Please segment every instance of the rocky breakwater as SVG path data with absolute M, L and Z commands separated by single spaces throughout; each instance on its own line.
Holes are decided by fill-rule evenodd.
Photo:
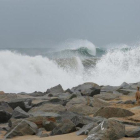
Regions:
M 140 109 L 139 104 L 136 104 L 135 97 L 136 87 L 140 85 L 140 83 L 134 83 L 132 84 L 124 83 L 121 85 L 116 87 L 110 86 L 100 86 L 94 83 L 86 83 L 77 86 L 70 89 L 64 90 L 61 85 L 58 85 L 49 89 L 42 93 L 37 91 L 33 93 L 20 93 L 16 94 L 4 93 L 0 94 L 0 132 L 1 136 L 0 139 L 12 139 L 18 136 L 23 137 L 26 135 L 36 135 L 36 137 L 52 137 L 55 135 L 61 135 L 70 133 L 75 132 L 77 136 L 81 135 L 85 135 L 88 137 L 84 140 L 115 140 L 127 138 L 138 139 L 140 136 Z

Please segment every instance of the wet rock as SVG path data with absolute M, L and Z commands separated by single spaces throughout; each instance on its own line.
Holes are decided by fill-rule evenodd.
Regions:
M 17 119 L 24 118 L 28 118 L 29 116 L 29 114 L 27 113 L 19 107 L 16 107 L 13 112 L 12 115 L 12 117 Z
M 11 118 L 13 110 L 6 102 L 0 102 L 0 123 L 4 123 L 9 122 L 7 121 Z
M 50 134 L 51 135 L 58 135 L 70 133 L 75 131 L 76 129 L 76 127 L 73 122 L 69 120 L 64 120 L 66 121 L 62 121 L 64 122 L 60 124 L 55 128 L 54 128 Z
M 6 132 L 5 138 L 12 138 L 16 136 L 31 135 L 33 135 L 37 133 L 37 129 L 38 129 L 36 124 L 32 122 L 25 120 L 21 120 L 14 128 L 10 128 L 12 129 L 7 133 Z
M 84 96 L 89 96 L 93 97 L 95 95 L 100 94 L 100 86 L 94 83 L 93 83 L 88 82 L 81 85 L 76 86 L 78 87 L 74 87 L 70 90 L 74 93 L 78 91 L 82 93 L 81 94 Z
M 106 120 L 101 123 L 96 127 L 92 129 L 89 133 L 87 138 L 84 140 L 116 140 L 121 138 L 125 136 L 125 126 L 122 124 L 114 120 L 108 119 L 110 120 Z
M 39 111 L 48 112 L 52 112 L 56 113 L 61 111 L 65 111 L 66 110 L 64 106 L 57 104 L 44 104 L 38 107 L 34 107 L 28 112 L 31 113 Z
M 101 116 L 106 118 L 117 117 L 122 117 L 131 116 L 135 114 L 130 111 L 125 109 L 110 107 L 103 107 L 99 109 L 94 115 L 95 116 Z

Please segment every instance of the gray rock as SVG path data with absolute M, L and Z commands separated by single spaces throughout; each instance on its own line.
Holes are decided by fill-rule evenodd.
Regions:
M 47 90 L 46 93 L 49 94 L 60 93 L 64 93 L 64 91 L 61 85 L 60 84 Z
M 90 115 L 97 111 L 97 108 L 92 107 L 87 105 L 79 104 L 75 104 L 77 105 L 73 105 L 73 106 L 67 109 L 72 112 L 73 112 L 84 115 Z
M 118 117 L 122 117 L 131 116 L 135 114 L 130 111 L 125 109 L 110 107 L 103 107 L 99 109 L 94 115 L 95 116 L 101 116 L 107 118 Z
M 26 112 L 30 110 L 32 106 L 31 107 L 32 101 L 31 99 L 14 99 L 8 102 L 8 103 L 11 108 L 14 109 L 19 106 L 21 108 L 25 111 L 26 111 Z
M 78 131 L 76 133 L 77 136 L 82 135 L 86 135 L 86 132 L 88 132 L 93 128 L 97 126 L 97 123 L 91 122 L 93 123 L 90 123 L 84 126 Z
M 19 107 L 16 107 L 13 112 L 12 115 L 12 117 L 17 119 L 24 118 L 28 118 L 29 116 L 29 114 L 27 113 Z
M 56 122 L 50 121 L 43 121 L 43 127 L 44 127 L 46 131 L 51 131 L 57 126 Z
M 71 99 L 66 105 L 67 109 L 68 109 L 74 105 L 79 104 L 81 104 L 86 105 L 87 103 L 87 99 L 83 97 L 78 97 Z
M 101 89 L 102 92 L 108 92 L 113 93 L 113 91 L 115 91 L 121 88 L 119 87 L 121 86 L 103 86 Z
M 47 94 L 45 91 L 45 93 L 36 91 L 32 93 L 27 94 L 34 97 L 43 96 Z
M 70 133 L 75 131 L 76 129 L 76 127 L 73 122 L 69 120 L 64 120 L 66 121 L 62 121 L 64 122 L 60 124 L 55 128 L 54 128 L 50 134 L 51 135 L 58 135 Z
M 66 110 L 64 106 L 57 104 L 44 104 L 38 107 L 34 107 L 28 112 L 31 113 L 39 111 L 48 112 L 52 112 L 57 113 L 61 111 L 65 111 Z
M 122 124 L 114 120 L 108 119 L 110 120 L 106 120 L 101 123 L 96 127 L 92 129 L 89 133 L 87 138 L 84 140 L 116 140 L 121 138 L 125 136 L 125 126 Z
M 35 123 L 24 120 L 23 120 L 19 122 L 18 125 L 13 128 L 11 128 L 11 129 L 7 134 L 6 132 L 5 138 L 12 138 L 16 136 L 31 135 L 33 135 L 37 133 L 37 125 Z
M 94 96 L 94 98 L 101 98 L 99 99 L 110 101 L 108 100 L 118 99 L 119 97 L 120 96 L 115 94 L 109 93 L 102 93 L 104 94 L 99 94 Z
M 123 94 L 124 95 L 128 95 L 132 93 L 135 93 L 137 91 L 133 89 L 118 89 L 117 91 Z
M 11 118 L 13 110 L 6 102 L 0 102 L 0 123 L 4 123 L 9 122 L 7 121 Z
M 93 102 L 92 103 L 93 106 L 96 107 L 100 108 L 101 107 L 110 106 L 110 103 L 104 100 L 98 98 L 94 98 Z
M 48 137 L 49 136 L 44 128 L 39 128 L 36 135 L 40 137 Z
M 126 136 L 129 137 L 137 137 L 135 138 L 140 137 L 140 127 L 136 127 L 138 128 L 134 128 L 130 130 L 130 129 L 125 132 Z
M 94 83 L 93 83 L 88 82 L 81 85 L 76 86 L 78 87 L 74 87 L 70 90 L 74 93 L 78 91 L 82 93 L 81 94 L 84 96 L 89 96 L 93 97 L 95 95 L 100 94 L 100 86 Z

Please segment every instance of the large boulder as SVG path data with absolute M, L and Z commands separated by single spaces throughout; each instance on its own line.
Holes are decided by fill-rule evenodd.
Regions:
M 12 117 L 17 119 L 24 118 L 28 118 L 29 116 L 30 115 L 19 107 L 16 107 L 13 112 L 12 115 Z
M 4 123 L 9 122 L 7 121 L 11 118 L 13 110 L 10 106 L 9 108 L 9 106 L 6 102 L 0 102 L 0 123 Z
M 95 95 L 100 94 L 100 86 L 94 83 L 88 82 L 81 85 L 79 85 L 77 86 L 72 88 L 71 90 L 74 94 L 74 92 L 79 92 L 84 96 L 89 96 L 93 97 Z
M 31 135 L 33 135 L 37 133 L 37 129 L 38 129 L 36 124 L 32 122 L 26 120 L 22 120 L 17 124 L 18 125 L 12 128 L 11 129 L 10 131 L 6 133 L 5 138 L 12 138 L 16 136 Z
M 96 127 L 92 129 L 89 133 L 87 138 L 84 140 L 116 140 L 121 138 L 125 136 L 125 126 L 122 124 L 114 120 L 110 119 L 108 120 L 106 120 L 101 123 Z
M 99 109 L 94 115 L 95 116 L 101 116 L 107 118 L 118 117 L 122 117 L 131 116 L 135 114 L 130 111 L 125 109 L 110 107 L 103 107 Z
M 39 111 L 48 112 L 52 112 L 57 113 L 61 111 L 65 111 L 66 110 L 64 106 L 57 104 L 51 104 L 47 103 L 49 104 L 44 104 L 38 107 L 34 107 L 28 112 L 31 113 Z
M 67 109 L 68 109 L 74 105 L 81 104 L 86 105 L 87 103 L 87 99 L 83 97 L 78 97 L 71 99 L 66 105 Z
M 64 121 L 55 128 L 53 129 L 50 135 L 58 135 L 70 133 L 75 131 L 76 130 L 76 126 L 75 125 L 72 121 L 68 120 L 66 120 Z
M 28 111 L 31 109 L 32 105 L 32 100 L 30 99 L 14 99 L 8 102 L 8 103 L 10 107 L 14 109 L 19 106 L 20 108 L 27 112 Z

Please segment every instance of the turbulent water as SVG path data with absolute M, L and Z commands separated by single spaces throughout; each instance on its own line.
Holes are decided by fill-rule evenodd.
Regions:
M 0 90 L 7 92 L 17 92 L 15 93 L 21 92 L 46 91 L 46 89 L 54 86 L 60 84 L 62 85 L 64 89 L 70 88 L 79 84 L 86 82 L 94 82 L 100 85 L 113 85 L 117 86 L 125 82 L 131 83 L 140 81 L 140 46 L 134 47 L 136 46 L 129 47 L 125 45 L 125 46 L 110 47 L 106 49 L 100 48 L 95 47 L 92 43 L 88 41 L 81 40 L 69 43 L 65 43 L 62 45 L 58 45 L 58 47 L 50 48 L 22 48 L 18 49 L 14 48 L 10 49 L 0 49 Z

